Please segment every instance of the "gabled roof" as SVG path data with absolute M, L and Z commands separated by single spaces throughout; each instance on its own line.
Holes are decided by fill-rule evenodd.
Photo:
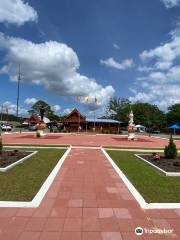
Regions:
M 36 115 L 34 115 L 30 116 L 27 120 L 28 122 L 32 122 L 39 123 L 40 122 L 40 118 Z
M 71 115 L 73 115 L 75 112 L 79 117 L 80 115 L 80 119 L 83 119 L 85 122 L 86 118 L 86 117 L 81 114 L 75 107 L 71 112 L 72 113 L 70 113 L 66 116 L 65 117 L 64 121 L 66 121 L 69 117 L 70 119 Z
M 41 117 L 37 115 L 33 115 L 25 121 L 28 121 L 26 122 L 33 123 L 39 123 L 41 121 Z M 44 117 L 43 120 L 46 124 L 50 122 L 50 120 L 46 117 Z

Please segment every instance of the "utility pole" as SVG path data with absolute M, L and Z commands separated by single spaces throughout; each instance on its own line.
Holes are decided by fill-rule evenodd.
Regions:
M 21 78 L 20 71 L 20 63 L 19 65 L 18 78 L 18 82 L 17 95 L 17 104 L 16 115 L 18 118 L 19 110 L 19 94 L 20 82 Z

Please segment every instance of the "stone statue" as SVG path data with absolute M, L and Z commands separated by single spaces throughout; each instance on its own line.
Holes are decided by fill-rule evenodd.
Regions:
M 38 136 L 43 136 L 44 135 L 43 130 L 47 127 L 46 124 L 45 122 L 44 124 L 43 118 L 44 120 L 44 115 L 46 110 L 45 109 L 43 106 L 41 106 L 39 111 L 40 117 L 40 121 L 37 125 L 38 132 Z
M 135 140 L 135 132 L 136 128 L 135 130 L 134 119 L 134 115 L 132 109 L 129 115 L 129 119 L 128 130 L 128 140 Z
M 129 115 L 129 126 L 133 127 L 134 125 L 134 118 L 133 120 L 134 115 L 132 109 Z

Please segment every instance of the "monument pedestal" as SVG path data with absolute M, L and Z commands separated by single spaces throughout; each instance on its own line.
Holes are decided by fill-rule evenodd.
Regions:
M 42 136 L 46 135 L 43 130 L 46 128 L 46 124 L 44 122 L 40 122 L 37 126 L 38 131 L 37 129 L 37 135 L 38 137 L 42 137 Z
M 39 135 L 41 137 L 46 135 L 43 130 L 37 130 L 37 135 Z
M 128 132 L 128 140 L 132 141 L 130 140 L 136 140 L 135 133 L 136 129 L 134 124 L 133 115 L 134 117 L 133 112 L 132 109 L 129 115 L 129 119 Z
M 135 133 L 128 133 L 128 140 L 135 140 Z

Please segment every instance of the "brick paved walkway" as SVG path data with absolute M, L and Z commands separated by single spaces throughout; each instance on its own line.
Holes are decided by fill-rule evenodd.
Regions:
M 39 208 L 34 209 L 6 208 L 0 208 L 0 240 L 94 240 L 126 240 L 141 239 L 145 240 L 152 239 L 180 239 L 180 210 L 141 210 L 137 203 L 122 181 L 116 173 L 106 158 L 100 150 L 84 149 L 72 149 L 42 202 Z M 149 228 L 159 228 L 174 229 L 174 234 L 165 236 L 154 234 L 145 234 L 141 237 L 134 235 L 134 229 L 138 226 Z
M 75 134 L 48 134 L 41 138 L 37 138 L 35 133 L 24 133 L 20 134 L 18 133 L 16 134 L 4 134 L 3 136 L 3 140 L 4 144 L 11 144 L 9 143 L 16 144 L 48 144 L 77 145 L 84 146 L 82 145 L 89 146 L 104 146 L 127 147 L 151 148 L 166 147 L 164 146 L 168 144 L 168 139 L 164 139 L 160 138 L 144 136 L 137 136 L 138 140 L 136 141 L 129 141 L 127 140 L 127 136 L 115 135 L 97 135 Z M 180 141 L 176 141 L 176 144 L 179 149 L 180 147 Z

